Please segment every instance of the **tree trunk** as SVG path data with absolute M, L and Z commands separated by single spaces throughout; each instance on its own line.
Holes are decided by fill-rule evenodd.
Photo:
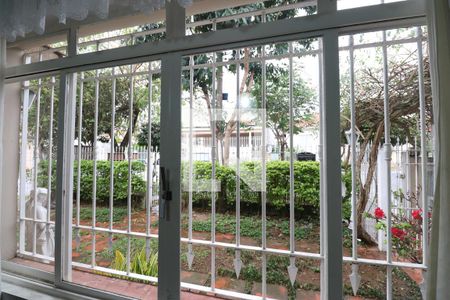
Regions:
M 224 143 L 223 152 L 223 164 L 224 166 L 228 166 L 229 162 L 230 149 L 231 141 L 231 132 L 227 130 L 225 133 L 223 143 Z
M 286 144 L 282 139 L 280 142 L 280 158 L 283 162 L 285 159 L 285 154 Z
M 224 143 L 223 139 L 222 139 L 219 144 L 220 153 L 219 154 L 221 164 L 224 165 Z
M 344 153 L 345 157 L 344 166 L 347 167 L 349 165 L 350 155 L 355 155 L 352 153 L 352 154 L 351 153 L 351 145 L 347 145 L 347 149 L 346 154 L 344 149 Z M 344 148 L 345 150 L 345 147 Z
M 224 145 L 223 154 L 224 152 L 223 162 L 224 166 L 229 164 L 229 157 L 231 142 L 232 133 L 236 130 L 237 124 L 239 120 L 236 120 L 237 111 L 234 111 L 230 119 L 225 127 L 223 137 Z M 250 67 L 248 61 L 244 65 L 244 71 L 242 79 L 240 85 L 239 94 L 241 97 L 245 90 L 249 91 L 254 83 L 254 74 L 252 71 L 250 74 Z M 244 61 L 249 55 L 249 49 L 245 47 L 244 52 Z M 237 139 L 240 139 L 240 136 L 236 136 Z M 248 84 L 247 82 L 247 78 L 249 78 Z
M 216 80 L 217 84 L 216 91 L 216 109 L 220 112 L 222 111 L 223 107 L 223 66 L 219 66 L 217 69 L 217 75 Z M 225 133 L 220 130 L 220 126 L 217 126 L 218 123 L 216 123 L 216 143 L 217 141 L 216 148 L 216 156 L 218 161 L 224 162 L 225 158 L 224 159 L 223 148 L 221 152 L 221 157 L 219 157 L 219 145 L 223 145 L 224 134 Z M 216 121 L 222 122 L 221 118 L 220 120 Z
M 139 109 L 135 109 L 133 113 L 132 130 L 131 134 L 132 133 L 133 134 L 136 128 L 136 126 L 139 114 L 140 114 L 140 110 Z M 129 146 L 130 136 L 129 137 L 130 129 L 131 128 L 128 128 L 123 140 L 122 141 L 120 145 L 120 147 L 125 147 Z
M 357 213 L 357 224 L 358 238 L 359 238 L 369 245 L 377 245 L 377 243 L 368 233 L 365 229 L 364 223 L 364 216 L 366 208 L 370 195 L 371 187 L 376 168 L 380 142 L 383 135 L 384 123 L 379 124 L 375 134 L 369 155 L 369 167 L 366 178 L 364 184 L 361 184 L 358 194 Z M 361 170 L 362 162 L 364 158 L 365 154 L 365 150 L 368 146 L 369 140 L 367 139 L 363 144 L 358 160 L 357 165 L 357 180 L 361 181 Z
M 226 129 L 224 133 L 224 137 L 223 142 L 224 142 L 223 157 L 224 159 L 223 164 L 226 166 L 228 166 L 229 162 L 230 151 L 232 134 L 236 126 L 236 122 L 234 121 L 230 121 L 227 125 Z M 236 138 L 240 138 L 238 137 L 236 136 Z

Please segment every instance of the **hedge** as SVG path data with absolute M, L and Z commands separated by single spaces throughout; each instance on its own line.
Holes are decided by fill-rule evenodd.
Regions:
M 305 209 L 312 210 L 317 214 L 319 210 L 320 192 L 320 171 L 318 162 L 306 162 L 296 161 L 294 164 L 294 179 L 295 209 L 300 211 Z M 289 208 L 289 184 L 290 170 L 288 161 L 271 161 L 266 164 L 266 187 L 267 203 L 268 207 L 279 211 Z M 251 187 L 259 185 L 262 175 L 260 162 L 245 162 L 240 164 L 240 171 L 241 175 L 245 174 L 246 181 L 240 179 L 240 193 L 241 205 L 256 209 L 261 207 L 261 191 L 253 191 Z M 217 203 L 217 207 L 220 212 L 235 208 L 236 182 L 236 173 L 234 168 L 223 166 L 216 164 L 216 178 L 220 185 L 220 191 L 216 192 Z M 211 180 L 212 166 L 212 162 L 198 162 L 194 162 L 193 175 L 194 181 L 208 184 Z M 209 207 L 211 200 L 211 192 L 205 191 L 194 191 L 193 196 L 193 205 L 203 207 Z M 187 165 L 183 165 L 183 181 L 186 186 L 188 170 Z M 187 196 L 186 189 L 184 189 L 184 199 L 186 202 Z
M 313 218 L 319 214 L 320 191 L 320 170 L 318 162 L 302 161 L 295 161 L 294 166 L 294 204 L 297 211 L 307 211 Z M 268 209 L 278 214 L 289 210 L 289 184 L 290 170 L 288 161 L 271 161 L 266 163 L 266 196 Z M 245 162 L 240 164 L 240 175 L 246 180 L 240 180 L 240 196 L 241 206 L 253 210 L 259 210 L 261 206 L 261 191 L 257 187 L 261 186 L 261 162 Z M 219 212 L 234 211 L 236 198 L 236 173 L 235 168 L 216 164 L 216 175 L 219 191 L 215 193 L 217 201 L 216 205 Z M 195 161 L 193 167 L 193 176 L 195 184 L 193 194 L 193 206 L 207 208 L 211 206 L 211 184 L 212 162 Z M 128 193 L 128 161 L 116 161 L 114 165 L 114 202 L 126 201 Z M 98 204 L 107 204 L 109 200 L 110 172 L 110 161 L 97 161 L 97 187 L 96 198 Z M 139 161 L 132 161 L 132 197 L 133 205 L 139 205 L 144 197 L 146 189 L 146 182 L 143 175 L 145 164 Z M 93 160 L 82 160 L 81 166 L 80 199 L 82 203 L 88 204 L 92 202 L 93 178 Z M 347 194 L 343 202 L 343 212 L 344 218 L 349 218 L 349 201 L 351 190 L 351 175 L 348 169 L 343 174 L 343 180 L 347 190 Z M 39 186 L 47 186 L 48 177 L 47 173 L 48 161 L 42 161 L 39 165 L 39 175 L 38 180 Z M 188 197 L 187 188 L 188 171 L 187 164 L 182 164 L 183 200 L 186 205 Z M 74 198 L 76 193 L 78 164 L 74 163 Z M 56 165 L 53 161 L 52 176 L 53 191 L 55 186 Z
M 98 204 L 105 204 L 109 203 L 110 191 L 110 182 L 111 174 L 109 161 L 97 161 L 97 166 L 96 199 Z M 128 193 L 128 161 L 116 161 L 114 164 L 114 201 L 126 201 Z M 131 175 L 132 197 L 133 205 L 139 205 L 145 195 L 146 185 L 143 174 L 145 167 L 144 163 L 139 161 L 133 161 L 131 165 L 132 169 Z M 91 160 L 81 160 L 80 201 L 83 203 L 88 204 L 92 202 L 93 184 L 93 172 L 94 162 Z M 38 185 L 44 187 L 48 186 L 48 161 L 44 160 L 39 163 L 39 167 Z M 78 181 L 78 164 L 75 160 L 74 167 L 74 199 L 76 194 L 76 189 Z M 54 193 L 56 186 L 56 162 L 52 162 L 52 189 Z

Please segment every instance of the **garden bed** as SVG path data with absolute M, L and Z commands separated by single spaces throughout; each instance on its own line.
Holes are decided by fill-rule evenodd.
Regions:
M 297 259 L 296 263 L 299 270 L 295 285 L 291 286 L 287 270 L 290 258 L 283 256 L 267 255 L 267 279 L 269 296 L 293 299 L 301 295 L 320 291 L 320 261 L 309 259 Z M 261 294 L 261 254 L 251 251 L 242 251 L 241 256 L 243 264 L 239 279 L 236 276 L 233 265 L 235 254 L 233 249 L 216 248 L 216 287 L 246 293 Z M 182 281 L 203 285 L 210 285 L 211 249 L 207 246 L 193 246 L 195 256 L 191 270 L 187 267 L 187 244 L 181 244 Z M 385 299 L 386 279 L 386 268 L 380 266 L 360 265 L 361 285 L 357 295 L 367 299 Z M 109 244 L 109 235 L 99 233 L 96 237 L 96 265 L 110 268 L 114 263 L 116 250 L 126 254 L 128 239 L 124 236 L 113 235 L 113 245 Z M 318 221 L 297 221 L 295 233 L 296 239 L 296 251 L 319 253 L 319 225 Z M 406 272 L 402 269 L 394 268 L 393 275 L 393 295 L 395 299 L 422 299 L 418 283 L 407 274 L 415 274 L 410 271 Z M 267 219 L 267 239 L 268 247 L 287 250 L 289 246 L 289 219 L 272 217 Z M 261 218 L 256 216 L 241 216 L 241 244 L 257 246 L 261 246 Z M 235 216 L 227 214 L 216 214 L 216 241 L 235 243 Z M 210 240 L 210 212 L 195 211 L 193 215 L 193 237 L 197 239 Z M 91 263 L 92 237 L 90 231 L 80 231 L 81 239 L 77 249 L 74 241 L 73 261 Z M 126 230 L 128 224 L 127 212 L 118 206 L 114 211 L 114 228 Z M 145 232 L 145 211 L 132 211 L 132 231 Z M 384 259 L 386 255 L 375 247 L 360 246 L 358 250 L 360 257 Z M 344 264 L 344 290 L 346 295 L 352 294 L 349 276 L 352 270 L 350 264 Z M 107 213 L 109 208 L 97 208 L 97 226 L 107 228 L 109 217 L 101 217 Z M 132 253 L 136 254 L 145 247 L 145 239 L 132 238 L 131 243 Z M 82 225 L 91 225 L 91 212 L 89 207 L 83 207 L 80 213 Z M 182 236 L 187 238 L 187 216 L 182 215 Z M 152 233 L 157 233 L 157 215 L 152 214 Z M 351 248 L 343 246 L 344 255 L 351 255 Z M 152 238 L 151 246 L 156 252 L 157 240 Z M 348 232 L 343 238 L 349 239 Z

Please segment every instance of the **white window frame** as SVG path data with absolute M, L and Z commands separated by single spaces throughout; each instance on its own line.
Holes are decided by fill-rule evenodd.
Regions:
M 181 76 L 181 57 L 205 52 L 313 37 L 321 37 L 323 46 L 323 90 L 321 120 L 323 124 L 321 166 L 321 190 L 323 201 L 321 207 L 321 218 L 323 222 L 321 227 L 322 279 L 322 299 L 336 299 L 335 295 L 342 295 L 342 262 L 350 260 L 342 258 L 341 221 L 341 202 L 332 196 L 341 194 L 339 142 L 339 57 L 338 36 L 356 32 L 424 24 L 426 13 L 425 1 L 413 0 L 337 11 L 337 0 L 318 0 L 318 11 L 316 15 L 263 24 L 257 24 L 243 28 L 229 29 L 201 35 L 185 36 L 185 10 L 177 5 L 175 1 L 168 3 L 166 11 L 167 39 L 159 42 L 78 55 L 76 53 L 77 34 L 75 27 L 68 30 L 68 58 L 6 68 L 3 82 L 10 83 L 31 79 L 46 74 L 61 75 L 60 99 L 67 99 L 60 102 L 58 122 L 62 133 L 58 135 L 57 188 L 56 242 L 56 246 L 54 284 L 58 288 L 95 297 L 111 299 L 128 299 L 121 296 L 68 283 L 70 266 L 64 257 L 70 256 L 71 232 L 65 229 L 70 228 L 70 218 L 64 218 L 63 212 L 70 210 L 71 201 L 64 202 L 66 191 L 71 190 L 70 171 L 70 162 L 73 155 L 72 139 L 74 126 L 63 128 L 63 124 L 73 124 L 74 101 L 69 105 L 75 94 L 73 88 L 76 84 L 76 72 L 96 68 L 154 60 L 161 60 L 162 86 L 161 129 L 161 146 L 167 150 L 161 153 L 161 166 L 170 169 L 173 199 L 180 199 L 180 184 L 181 130 L 166 132 L 168 127 L 181 129 L 181 82 L 170 80 Z M 180 210 L 178 201 L 172 201 L 170 221 L 160 220 L 159 248 L 165 250 L 159 252 L 160 269 L 158 291 L 159 298 L 179 298 L 180 268 L 179 256 L 180 252 Z M 2 262 L 4 269 L 38 278 L 50 278 L 43 272 L 6 262 Z M 392 267 L 394 263 L 387 261 L 384 265 Z M 0 81 L 0 101 L 3 89 Z M 0 51 L 4 55 L 5 44 Z

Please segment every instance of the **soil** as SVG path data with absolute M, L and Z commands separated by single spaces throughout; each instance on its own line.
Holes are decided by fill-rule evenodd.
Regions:
M 260 281 L 262 260 L 261 254 L 251 251 L 242 251 L 241 256 L 243 267 L 238 281 L 234 272 L 233 262 L 235 257 L 234 250 L 221 248 L 216 248 L 215 254 L 216 270 L 218 278 L 218 284 L 226 286 L 233 284 L 240 287 L 240 292 L 252 292 L 252 287 L 256 287 Z M 298 268 L 297 283 L 294 289 L 290 284 L 287 270 L 288 258 L 280 259 L 280 256 L 268 255 L 268 283 L 280 286 L 284 286 L 289 298 L 295 297 L 295 289 L 307 291 L 320 291 L 320 262 L 312 259 L 295 259 Z M 386 267 L 360 264 L 359 271 L 361 278 L 361 284 L 357 295 L 364 299 L 385 299 L 386 281 Z M 203 275 L 205 276 L 193 276 L 191 282 L 202 285 L 210 285 L 211 262 L 212 256 L 210 247 L 193 245 L 194 261 L 190 270 L 184 253 L 187 253 L 187 244 L 181 244 L 182 257 L 181 262 L 184 273 Z M 393 277 L 394 299 L 421 299 L 419 284 L 422 280 L 420 271 L 412 269 L 394 269 Z M 78 250 L 74 237 L 73 246 L 73 261 L 91 264 L 92 236 L 89 231 L 84 231 L 81 237 Z M 296 250 L 305 252 L 316 253 L 320 252 L 319 237 L 319 229 L 317 225 L 308 236 L 308 238 L 296 241 Z M 267 247 L 288 250 L 289 239 L 280 232 L 268 231 Z M 377 247 L 368 247 L 361 245 L 358 249 L 358 257 L 385 260 L 386 256 L 385 252 L 379 251 Z M 132 213 L 132 230 L 138 232 L 146 232 L 145 224 L 146 216 L 145 210 Z M 109 234 L 97 233 L 96 238 L 96 253 L 107 250 L 109 246 Z M 352 272 L 351 264 L 345 262 L 343 268 L 344 287 L 346 295 L 351 295 L 352 291 L 349 277 Z M 236 243 L 234 234 L 216 233 L 216 240 L 221 242 Z M 241 245 L 260 246 L 262 241 L 248 237 L 241 237 Z M 194 231 L 192 236 L 196 239 L 210 240 L 210 232 Z M 111 260 L 105 259 L 100 255 L 96 255 L 96 264 L 103 267 L 107 267 L 111 264 Z M 114 223 L 114 229 L 126 230 L 128 226 L 128 218 L 126 217 L 120 222 Z M 195 212 L 194 220 L 208 220 L 210 213 Z M 157 215 L 153 214 L 151 232 L 157 234 Z M 351 256 L 351 249 L 344 247 L 343 252 L 345 256 Z M 96 223 L 98 227 L 108 228 L 108 223 Z M 90 221 L 82 221 L 82 225 L 91 226 Z M 181 235 L 187 236 L 186 230 L 182 230 Z M 117 235 L 113 235 L 113 242 L 117 239 Z M 232 283 L 236 281 L 242 284 Z

